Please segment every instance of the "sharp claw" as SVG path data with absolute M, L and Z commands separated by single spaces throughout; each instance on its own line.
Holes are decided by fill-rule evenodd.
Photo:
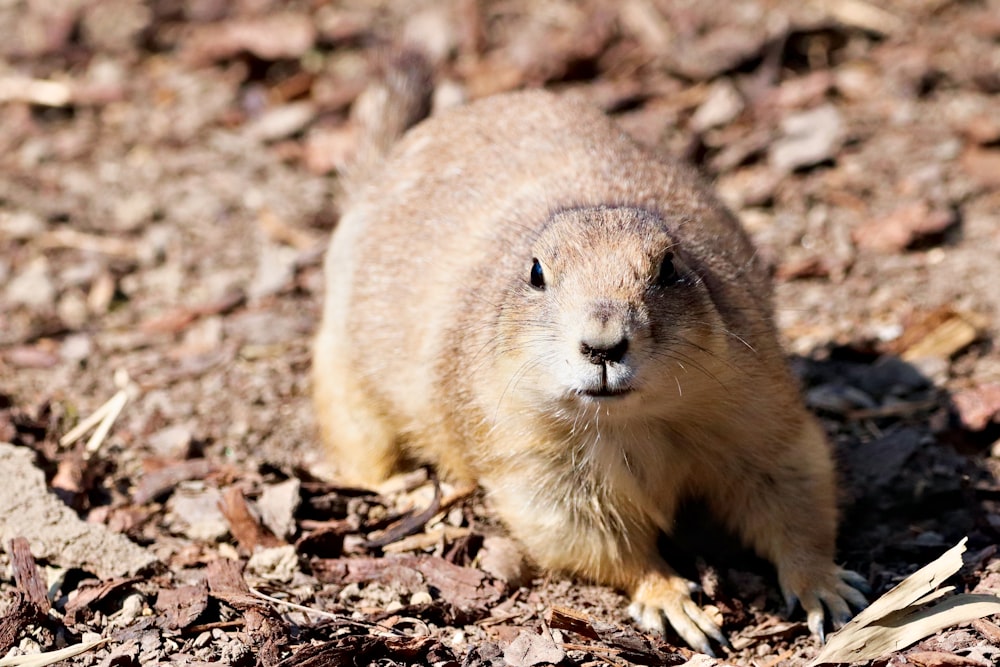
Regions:
M 695 619 L 689 618 L 690 623 L 677 623 L 671 622 L 674 628 L 687 644 L 699 652 L 715 657 L 715 653 L 711 647 L 708 637 L 701 631 Z
M 799 603 L 798 597 L 790 592 L 785 595 L 786 613 L 786 617 L 791 617 L 794 613 Z
M 855 589 L 866 595 L 870 595 L 872 593 L 872 589 L 868 581 L 860 574 L 851 570 L 843 569 L 839 573 L 840 578 L 846 583 Z
M 729 647 L 728 641 L 720 629 L 711 618 L 707 616 L 703 609 L 692 601 L 686 601 L 684 604 L 684 610 L 692 622 L 706 635 L 722 646 Z
M 712 625 L 702 628 L 707 634 L 719 644 L 723 646 L 729 646 L 729 643 L 726 637 L 719 627 L 715 626 L 714 623 Z
M 853 587 L 846 582 L 836 587 L 836 592 L 849 604 L 857 610 L 865 609 L 868 605 L 868 601 L 864 594 L 858 589 Z
M 705 624 L 699 623 L 699 625 L 707 635 L 721 646 L 727 648 L 731 648 L 731 645 L 722 630 L 713 623 L 709 624 Z
M 816 635 L 822 643 L 825 643 L 826 635 L 825 637 L 824 617 L 823 613 L 821 611 L 808 613 L 807 624 L 812 634 Z
M 662 635 L 665 629 L 663 615 L 660 610 L 654 607 L 637 603 L 633 603 L 629 608 L 629 612 L 640 627 L 650 632 Z
M 820 599 L 828 611 L 834 625 L 835 629 L 841 627 L 845 621 L 843 619 L 849 619 L 852 615 L 851 611 L 846 601 L 835 591 L 825 591 L 819 594 Z
M 838 630 L 849 622 L 854 614 L 854 610 L 864 609 L 869 603 L 862 590 L 870 590 L 866 580 L 856 572 L 838 568 L 832 568 L 824 572 L 813 573 L 809 576 L 800 575 L 782 586 L 789 617 L 794 613 L 797 605 L 801 605 L 806 614 L 806 622 L 810 632 L 822 642 L 826 642 L 826 623 L 829 618 L 831 628 Z
M 637 625 L 647 632 L 663 635 L 668 624 L 681 636 L 685 643 L 697 651 L 713 658 L 718 657 L 709 640 L 713 640 L 722 646 L 729 648 L 730 644 L 721 630 L 701 608 L 687 597 L 674 604 L 652 604 L 636 601 L 629 605 L 628 612 Z

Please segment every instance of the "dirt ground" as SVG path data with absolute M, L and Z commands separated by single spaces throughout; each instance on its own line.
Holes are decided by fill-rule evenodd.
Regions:
M 675 636 L 645 638 L 632 627 L 619 592 L 528 571 L 479 495 L 434 483 L 423 470 L 375 493 L 337 487 L 320 452 L 308 401 L 309 341 L 318 318 L 322 250 L 338 216 L 337 170 L 350 160 L 357 136 L 347 114 L 384 48 L 409 43 L 433 58 L 439 106 L 515 88 L 544 86 L 585 97 L 609 112 L 636 138 L 695 163 L 741 217 L 775 271 L 779 323 L 811 408 L 822 416 L 840 463 L 843 515 L 837 560 L 867 577 L 876 596 L 968 535 L 967 563 L 953 583 L 961 590 L 1000 593 L 1000 354 L 1000 3 L 996 0 L 744 0 L 442 0 L 438 2 L 222 0 L 4 0 L 0 2 L 0 441 L 14 445 L 0 452 L 0 657 L 108 639 L 70 664 L 393 665 L 679 664 L 692 657 Z M 695 506 L 687 514 L 670 560 L 705 586 L 699 601 L 718 609 L 734 647 L 726 662 L 763 667 L 806 664 L 820 648 L 798 614 L 786 619 L 772 570 L 718 535 Z M 944 631 L 876 662 L 881 665 L 992 665 L 1000 661 L 1000 629 L 988 620 Z M 64 441 L 71 428 L 117 395 L 120 412 L 103 439 Z M 70 548 L 85 533 L 91 553 Z

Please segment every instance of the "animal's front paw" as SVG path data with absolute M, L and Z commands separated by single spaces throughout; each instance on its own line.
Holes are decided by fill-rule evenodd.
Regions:
M 807 625 L 812 633 L 825 642 L 825 623 L 828 611 L 834 629 L 839 629 L 853 617 L 854 613 L 851 608 L 858 611 L 869 605 L 865 593 L 870 593 L 870 588 L 866 580 L 856 572 L 838 567 L 832 564 L 818 572 L 801 570 L 792 573 L 779 571 L 779 578 L 790 615 L 797 603 L 801 604 L 807 616 Z
M 655 573 L 646 576 L 633 592 L 633 601 L 628 610 L 635 622 L 646 631 L 663 634 L 665 629 L 664 618 L 687 644 L 696 650 L 715 657 L 709 638 L 724 646 L 730 646 L 716 622 L 691 599 L 691 583 L 675 574 Z

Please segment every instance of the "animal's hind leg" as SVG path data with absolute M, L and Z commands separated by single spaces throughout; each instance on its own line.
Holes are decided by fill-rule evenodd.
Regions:
M 321 436 L 331 461 L 343 482 L 369 487 L 384 481 L 396 470 L 400 457 L 396 431 L 360 386 L 355 374 L 345 361 L 350 358 L 342 348 L 342 338 L 333 334 L 325 321 L 314 344 L 312 375 L 314 408 Z

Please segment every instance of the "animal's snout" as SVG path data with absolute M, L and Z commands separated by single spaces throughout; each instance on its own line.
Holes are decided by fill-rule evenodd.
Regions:
M 616 342 L 609 345 L 605 343 L 589 343 L 586 341 L 581 342 L 580 349 L 581 354 L 587 358 L 590 363 L 598 365 L 610 362 L 620 362 L 628 350 L 629 343 L 628 338 L 622 337 Z
M 586 324 L 579 333 L 579 353 L 590 363 L 596 365 L 621 362 L 630 348 L 630 332 L 632 328 L 633 314 L 626 300 L 606 299 L 592 302 L 589 306 L 589 317 Z

